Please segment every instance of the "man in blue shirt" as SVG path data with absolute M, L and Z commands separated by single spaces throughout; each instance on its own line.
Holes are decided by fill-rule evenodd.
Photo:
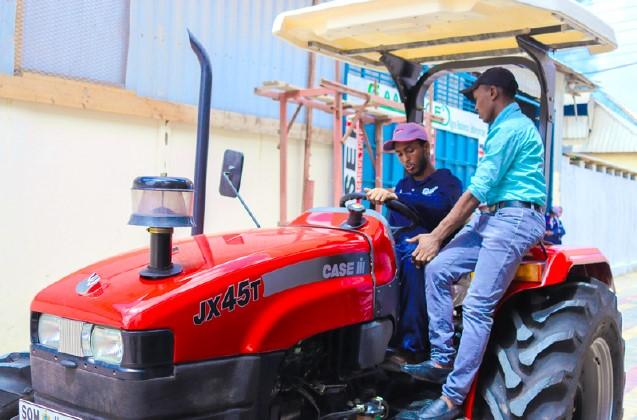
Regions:
M 543 208 L 546 198 L 543 165 L 544 148 L 539 133 L 531 120 L 524 116 L 514 99 L 518 86 L 512 73 L 502 67 L 494 67 L 484 72 L 464 94 L 475 101 L 479 117 L 490 125 L 482 158 L 468 188 L 451 211 L 430 234 L 421 234 L 411 240 L 419 244 L 413 253 L 416 262 L 428 264 L 425 271 L 431 360 L 420 364 L 402 366 L 404 371 L 419 379 L 443 384 L 441 397 L 418 411 L 404 411 L 396 419 L 454 419 L 461 414 L 460 408 L 468 393 L 481 363 L 491 330 L 494 310 L 508 287 L 523 256 L 544 234 Z M 463 275 L 471 271 L 475 273 L 463 305 L 463 331 L 457 353 L 452 342 L 454 333 L 451 285 Z M 488 211 L 474 214 L 469 223 L 440 251 L 443 242 L 474 213 L 481 202 L 487 205 Z
M 558 206 L 553 206 L 550 212 L 545 216 L 546 224 L 546 230 L 544 238 L 544 241 L 556 245 L 561 245 L 562 241 L 561 239 L 565 234 L 565 230 L 561 221 L 560 218 L 562 214 L 562 207 Z
M 393 191 L 380 188 L 366 189 L 367 196 L 371 202 L 379 204 L 392 199 L 398 199 L 421 216 L 421 224 L 410 229 L 398 232 L 395 238 L 398 261 L 401 279 L 401 301 L 397 331 L 392 344 L 397 352 L 390 361 L 399 365 L 408 361 L 413 363 L 423 359 L 425 350 L 428 349 L 426 333 L 428 326 L 424 287 L 424 276 L 422 268 L 416 267 L 412 261 L 411 255 L 417 245 L 406 241 L 415 234 L 431 232 L 448 213 L 462 193 L 461 181 L 447 169 L 436 170 L 430 161 L 430 148 L 425 128 L 418 123 L 401 123 L 396 126 L 392 139 L 386 142 L 383 147 L 385 152 L 395 152 L 406 172 L 406 176 L 399 181 Z M 412 222 L 402 215 L 392 211 L 389 216 L 389 224 L 394 227 L 407 227 Z

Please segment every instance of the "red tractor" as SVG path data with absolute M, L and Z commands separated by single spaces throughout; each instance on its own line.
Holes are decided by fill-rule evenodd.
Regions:
M 380 214 L 348 200 L 365 198 L 361 193 L 343 197 L 340 208 L 311 209 L 283 227 L 213 235 L 202 235 L 211 77 L 207 54 L 194 38 L 190 40 L 202 66 L 195 184 L 184 178 L 139 177 L 133 183 L 134 212 L 129 223 L 148 227 L 151 237 L 150 249 L 128 253 L 91 265 L 43 289 L 31 304 L 31 352 L 10 354 L 0 364 L 0 417 L 82 419 L 128 418 L 253 419 L 387 419 L 414 400 L 435 396 L 440 389 L 381 368 L 395 326 L 400 285 L 393 245 L 393 229 Z M 498 312 L 484 362 L 465 405 L 466 418 L 492 419 L 619 419 L 622 415 L 624 345 L 611 272 L 605 257 L 596 249 L 536 246 L 524 260 Z M 300 45 L 341 58 L 373 66 L 384 64 L 397 83 L 408 121 L 422 121 L 425 89 L 442 73 L 492 65 L 514 64 L 536 73 L 542 91 L 540 125 L 550 163 L 556 68 L 547 54 L 548 48 L 603 44 L 612 43 L 612 31 L 570 2 L 555 2 L 558 10 L 548 10 L 539 1 L 391 2 L 380 0 L 334 2 L 284 14 L 275 21 L 275 32 Z M 480 30 L 480 12 L 495 17 L 505 11 L 491 7 L 495 4 L 525 9 L 517 31 L 492 25 L 490 34 Z M 226 151 L 220 191 L 225 195 L 238 196 L 243 160 L 241 153 Z M 442 45 L 455 48 L 449 56 L 463 61 L 436 65 L 424 73 L 417 55 Z M 381 24 L 402 26 L 405 40 L 389 45 L 377 30 Z M 192 238 L 172 243 L 173 227 L 191 226 L 194 193 L 194 225 Z M 387 206 L 419 224 L 419 215 L 395 200 Z M 426 38 L 405 29 L 415 22 L 428 22 Z M 463 333 L 461 301 L 455 317 L 458 335 Z M 423 16 L 412 18 L 403 6 L 411 4 Z M 562 5 L 573 9 L 575 18 L 566 21 Z M 474 51 L 461 56 L 457 46 L 473 45 Z M 338 22 L 349 14 L 359 26 Z M 506 56 L 513 48 L 530 56 Z M 466 6 L 476 13 L 458 10 Z

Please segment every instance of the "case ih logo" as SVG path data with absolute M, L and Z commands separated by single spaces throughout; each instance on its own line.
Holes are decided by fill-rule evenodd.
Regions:
M 226 291 L 208 299 L 202 300 L 199 305 L 199 312 L 193 316 L 193 323 L 197 326 L 221 316 L 225 312 L 233 312 L 236 306 L 240 308 L 247 306 L 250 302 L 257 301 L 260 299 L 259 288 L 262 282 L 261 278 L 251 281 L 247 279 L 240 282 L 236 285 L 232 284 L 226 290 Z
M 320 257 L 283 267 L 263 275 L 264 288 L 263 296 L 268 297 L 284 291 L 316 282 L 342 277 L 357 275 L 365 275 L 370 273 L 370 258 L 368 252 L 355 252 L 357 253 L 342 254 Z
M 325 279 L 355 275 L 366 274 L 366 262 L 362 259 L 356 262 L 352 261 L 333 264 L 326 264 L 323 266 L 322 273 L 323 278 Z

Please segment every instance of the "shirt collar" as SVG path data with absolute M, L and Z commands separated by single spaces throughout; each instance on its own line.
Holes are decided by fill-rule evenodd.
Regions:
M 505 107 L 494 120 L 489 128 L 495 128 L 497 125 L 506 120 L 514 114 L 521 112 L 520 108 L 517 102 L 515 101 Z
M 422 180 L 416 180 L 413 176 L 409 175 L 408 176 L 409 179 L 416 185 L 420 185 L 426 183 L 434 178 L 434 174 L 435 175 L 438 173 L 439 169 L 436 169 L 434 172 L 427 177 Z

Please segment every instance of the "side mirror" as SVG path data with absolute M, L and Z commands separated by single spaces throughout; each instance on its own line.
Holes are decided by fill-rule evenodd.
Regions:
M 219 192 L 223 196 L 235 198 L 239 191 L 241 182 L 244 156 L 243 153 L 232 150 L 225 150 L 220 179 Z

